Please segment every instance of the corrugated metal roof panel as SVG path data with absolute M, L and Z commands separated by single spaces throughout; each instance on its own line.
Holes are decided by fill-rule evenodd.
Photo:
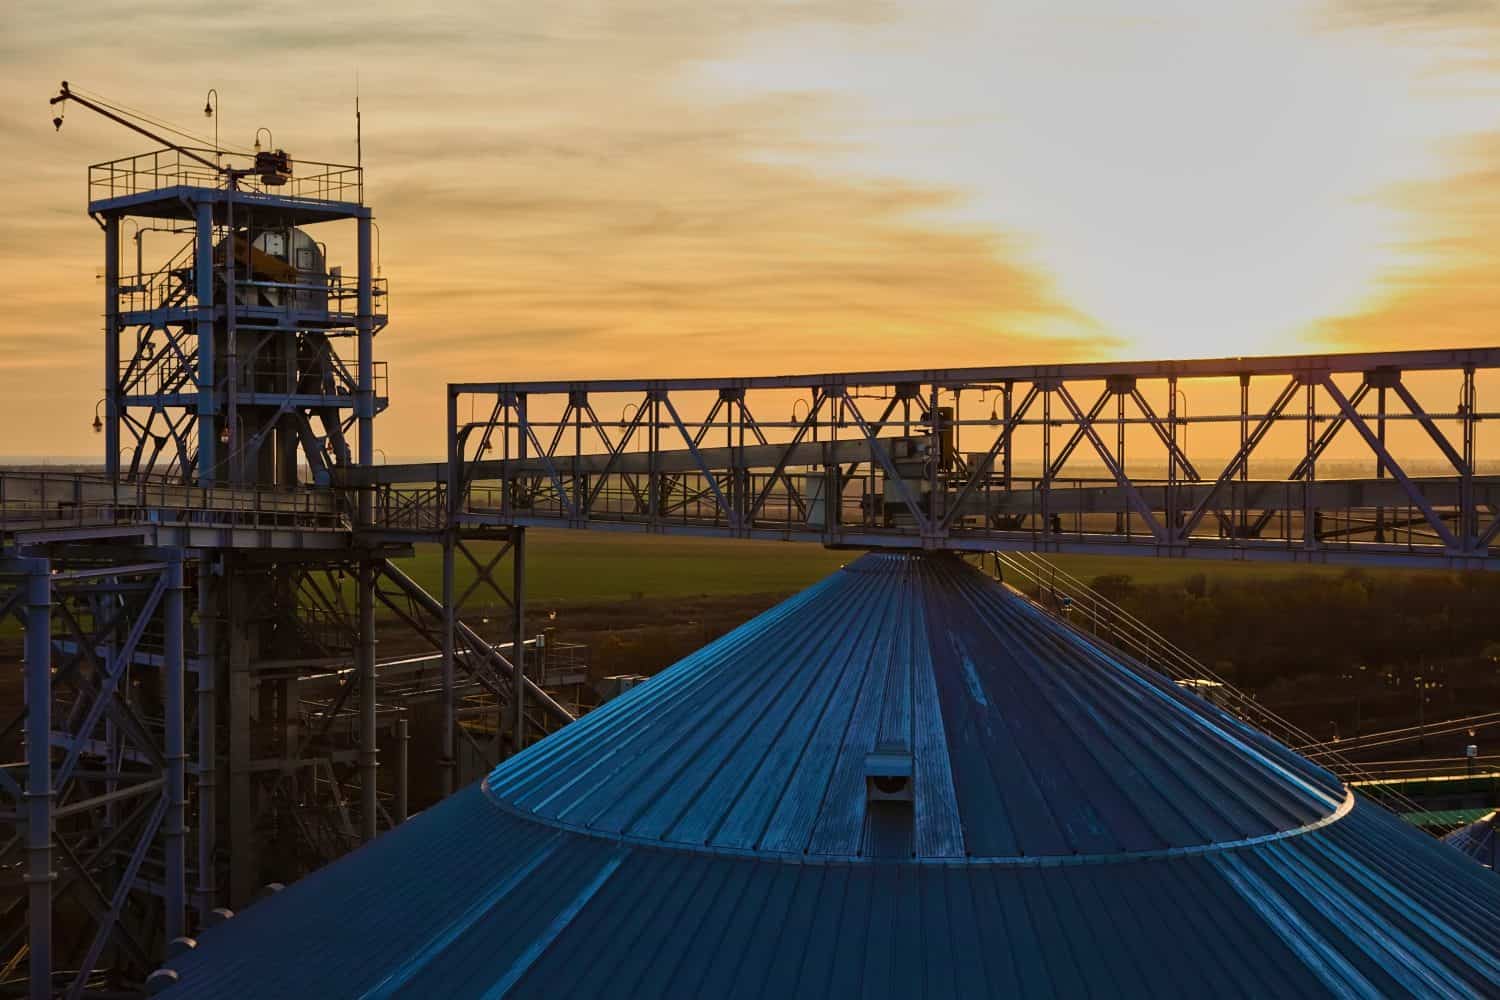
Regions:
M 1335 810 L 1343 794 L 1334 777 L 1260 737 L 1237 721 L 1075 634 L 954 559 L 871 554 L 780 608 L 684 660 L 667 674 L 593 713 L 558 737 L 501 766 L 489 780 L 493 794 L 519 810 L 591 831 L 684 844 L 796 854 L 859 855 L 865 828 L 865 761 L 877 747 L 898 747 L 913 756 L 917 850 L 921 857 L 1101 854 L 1178 847 L 1254 837 L 1315 821 Z M 538 781 L 538 774 L 568 773 L 566 783 Z
M 1128 995 L 1494 995 L 1500 979 L 1500 878 L 1345 791 L 1332 776 L 1172 685 L 1080 637 L 948 557 L 868 556 L 503 765 L 485 781 L 204 935 L 200 949 L 174 960 L 182 996 L 815 996 L 922 997 Z M 906 858 L 873 856 L 867 795 L 896 822 L 909 811 Z M 914 787 L 904 800 L 899 777 L 910 770 Z

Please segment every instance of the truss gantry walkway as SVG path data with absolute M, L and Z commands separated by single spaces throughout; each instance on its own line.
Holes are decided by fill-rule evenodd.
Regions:
M 336 474 L 341 485 L 376 490 L 377 523 L 397 536 L 455 526 L 502 528 L 544 526 L 810 541 L 840 547 L 952 549 L 1492 568 L 1500 521 L 1500 463 L 1482 464 L 1477 435 L 1482 422 L 1500 415 L 1477 405 L 1481 381 L 1499 386 L 1500 348 L 1204 360 L 1021 366 L 762 378 L 464 383 L 449 386 L 447 463 L 351 468 Z

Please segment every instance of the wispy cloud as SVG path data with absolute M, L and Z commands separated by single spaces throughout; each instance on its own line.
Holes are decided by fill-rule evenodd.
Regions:
M 1411 347 L 1426 345 L 1458 346 L 1496 343 L 1494 317 L 1500 314 L 1500 288 L 1494 277 L 1500 270 L 1500 166 L 1500 136 L 1499 132 L 1469 139 L 1457 155 L 1458 165 L 1453 175 L 1437 180 L 1403 185 L 1388 192 L 1389 202 L 1407 214 L 1410 221 L 1409 237 L 1397 248 L 1403 261 L 1381 274 L 1378 293 L 1359 311 L 1327 321 L 1323 328 L 1345 343 L 1358 346 Z
M 693 73 L 752 34 L 820 26 L 858 32 L 888 16 L 887 6 L 851 0 L 783 4 L 761 0 L 449 5 L 441 10 L 392 3 L 307 5 L 271 0 L 252 9 L 139 0 L 111 5 L 107 15 L 81 0 L 11 10 L 0 50 L 0 124 L 11 126 L 26 172 L 22 197 L 0 206 L 0 226 L 24 235 L 25 251 L 6 244 L 0 350 L 40 344 L 37 355 L 61 362 L 97 351 L 99 238 L 81 212 L 83 162 L 136 151 L 136 141 L 77 110 L 60 137 L 47 126 L 44 100 L 59 76 L 205 132 L 213 125 L 195 116 L 209 85 L 218 88 L 224 141 L 245 146 L 255 126 L 267 125 L 296 158 L 352 158 L 351 101 L 356 70 L 361 80 L 368 197 L 378 212 L 383 270 L 391 285 L 391 324 L 378 345 L 401 392 L 380 432 L 391 448 L 412 452 L 435 449 L 442 383 L 450 379 L 769 371 L 925 363 L 939 350 L 947 364 L 1069 353 L 1095 326 L 1058 300 L 1019 237 L 934 220 L 966 196 L 941 186 L 871 179 L 845 167 L 820 172 L 807 164 L 831 104 L 817 94 L 707 95 Z M 98 391 L 75 383 L 56 385 L 64 407 L 89 412 Z M 0 424 L 10 391 L 38 374 L 0 365 Z M 87 446 L 69 425 L 48 441 L 61 451 Z
M 354 159 L 353 94 L 359 76 L 368 198 L 378 214 L 381 263 L 391 286 L 391 324 L 379 341 L 397 396 L 379 431 L 387 452 L 434 451 L 444 382 L 457 378 L 703 374 L 1064 359 L 1081 355 L 1195 353 L 1489 339 L 1500 183 L 1486 163 L 1500 150 L 1496 88 L 1500 3 L 1278 0 L 1239 5 L 1081 3 L 857 0 L 645 0 L 416 4 L 384 0 L 264 0 L 249 8 L 179 0 L 23 0 L 0 6 L 0 133 L 7 137 L 7 188 L 0 200 L 0 352 L 0 409 L 0 426 L 26 427 L 32 447 L 83 451 L 100 380 L 100 232 L 82 213 L 84 164 L 140 151 L 139 141 L 75 108 L 57 135 L 45 100 L 61 77 L 242 148 L 262 125 L 297 159 Z M 325 232 L 334 263 L 351 263 L 350 233 Z M 215 122 L 200 115 L 209 86 L 221 97 Z M 39 399 L 61 418 L 35 426 Z M 147 259 L 174 237 L 150 235 Z
M 1339 24 L 1354 25 L 1439 29 L 1456 28 L 1472 28 L 1478 26 L 1500 27 L 1500 4 L 1492 0 L 1334 0 L 1328 12 Z
M 1433 149 L 1438 165 L 1423 178 L 1391 184 L 1376 197 L 1404 220 L 1401 232 L 1386 249 L 1389 262 L 1375 278 L 1374 290 L 1361 307 L 1318 324 L 1318 328 L 1347 346 L 1405 347 L 1431 344 L 1456 345 L 1496 343 L 1493 320 L 1500 298 L 1493 276 L 1500 266 L 1500 115 L 1491 111 L 1465 116 L 1469 129 L 1452 129 Z M 1500 83 L 1500 3 L 1494 0 L 1339 0 L 1329 8 L 1338 28 L 1382 32 L 1395 44 L 1421 56 L 1426 87 L 1450 98 L 1431 107 L 1434 115 L 1471 103 L 1492 108 Z

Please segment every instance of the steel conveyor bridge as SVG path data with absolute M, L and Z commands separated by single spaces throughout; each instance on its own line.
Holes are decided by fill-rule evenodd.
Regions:
M 378 531 L 414 537 L 451 526 L 496 529 L 543 526 L 809 541 L 831 546 L 1015 551 L 1478 568 L 1500 565 L 1493 552 L 1500 526 L 1500 467 L 1482 467 L 1478 425 L 1500 415 L 1478 408 L 1479 385 L 1499 378 L 1500 348 L 1175 361 L 1068 364 L 755 378 L 462 383 L 449 386 L 447 463 L 355 467 L 338 473 L 340 486 L 374 491 Z

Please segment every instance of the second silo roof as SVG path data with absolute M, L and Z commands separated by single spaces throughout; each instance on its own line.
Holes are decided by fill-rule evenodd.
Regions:
M 1450 833 L 1443 838 L 1445 842 L 1491 869 L 1500 868 L 1500 811 L 1492 811 L 1473 822 Z

